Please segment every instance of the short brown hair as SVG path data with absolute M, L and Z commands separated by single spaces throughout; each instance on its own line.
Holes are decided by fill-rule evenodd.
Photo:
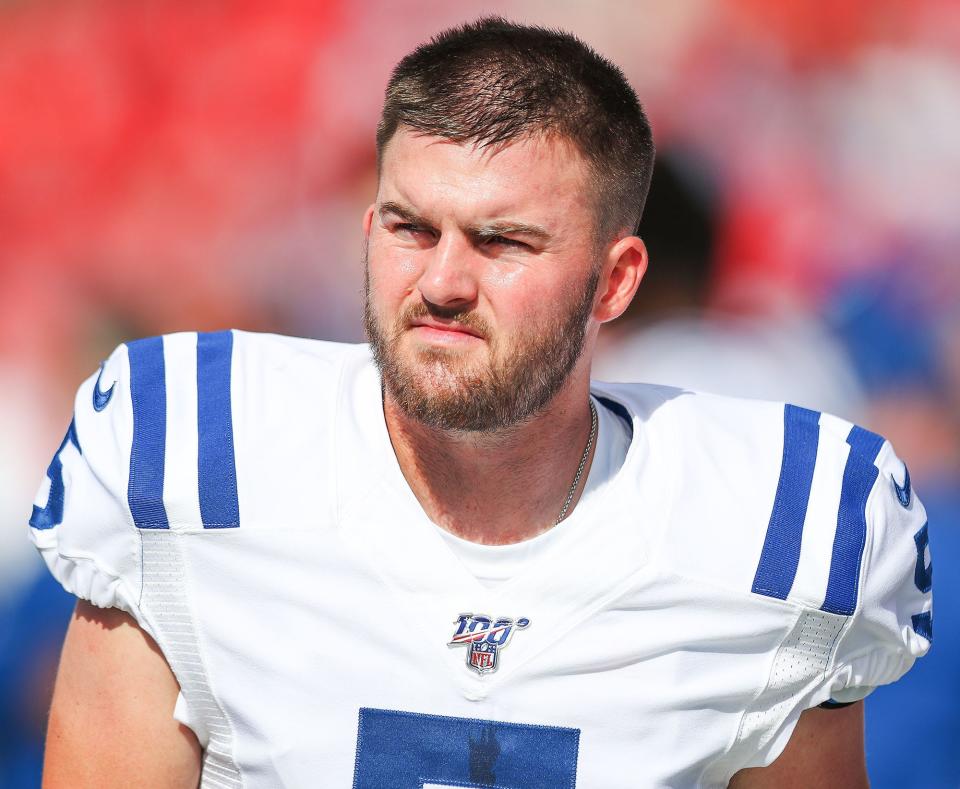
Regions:
M 470 142 L 485 146 L 504 144 L 531 134 L 551 134 L 570 141 L 588 161 L 597 189 L 597 237 L 603 241 L 624 228 L 636 232 L 648 191 L 654 160 L 654 147 L 650 126 L 640 103 L 620 69 L 570 33 L 516 24 L 499 17 L 489 17 L 444 31 L 403 58 L 394 69 L 386 89 L 384 106 L 377 130 L 378 165 L 387 144 L 402 124 L 418 132 L 461 143 Z

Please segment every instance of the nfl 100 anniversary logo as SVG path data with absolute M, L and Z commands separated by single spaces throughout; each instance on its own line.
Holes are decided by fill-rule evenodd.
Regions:
M 495 619 L 487 615 L 466 613 L 459 615 L 456 621 L 457 629 L 447 646 L 468 646 L 466 665 L 481 674 L 493 672 L 498 668 L 499 651 L 507 646 L 514 631 L 524 629 L 530 625 L 530 619 L 523 617 L 516 620 L 503 617 Z

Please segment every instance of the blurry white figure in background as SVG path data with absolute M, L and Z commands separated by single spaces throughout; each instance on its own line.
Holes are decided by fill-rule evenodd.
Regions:
M 781 317 L 752 318 L 706 313 L 667 318 L 627 334 L 612 334 L 602 344 L 593 363 L 592 378 L 609 381 L 642 381 L 731 396 L 781 401 L 839 415 L 856 422 L 863 412 L 864 395 L 844 350 L 816 319 L 799 314 Z

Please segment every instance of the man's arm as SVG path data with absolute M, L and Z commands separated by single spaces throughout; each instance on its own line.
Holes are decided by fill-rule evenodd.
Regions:
M 127 614 L 115 609 L 102 609 L 79 600 L 68 631 L 59 666 L 48 727 L 43 782 L 46 789 L 147 786 L 168 789 L 198 786 L 202 751 L 192 731 L 172 718 L 179 686 L 157 645 Z
M 864 751 L 863 702 L 838 709 L 813 708 L 803 712 L 782 754 L 768 767 L 743 769 L 734 776 L 729 785 L 730 789 L 800 789 L 806 787 L 843 787 L 847 789 L 866 789 L 869 785 L 866 769 Z

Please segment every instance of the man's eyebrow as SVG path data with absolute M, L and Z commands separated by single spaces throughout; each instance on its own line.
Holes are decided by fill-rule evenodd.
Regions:
M 509 235 L 513 234 L 530 236 L 543 241 L 551 240 L 552 236 L 546 229 L 540 226 L 520 222 L 504 221 L 502 222 L 495 222 L 481 226 L 475 227 L 469 229 L 470 234 L 482 240 L 502 235 Z
M 550 240 L 553 236 L 542 226 L 522 222 L 506 221 L 495 221 L 487 224 L 466 228 L 468 234 L 482 241 L 498 236 L 511 234 L 526 235 L 544 241 Z M 429 228 L 433 226 L 431 222 L 411 208 L 393 201 L 386 201 L 378 208 L 381 219 L 388 214 L 393 214 L 408 223 L 421 227 Z
M 395 202 L 389 201 L 382 203 L 379 209 L 379 214 L 382 219 L 385 215 L 390 214 L 396 215 L 405 222 L 415 225 L 425 227 L 432 227 L 431 223 L 423 217 L 419 215 L 412 209 Z

